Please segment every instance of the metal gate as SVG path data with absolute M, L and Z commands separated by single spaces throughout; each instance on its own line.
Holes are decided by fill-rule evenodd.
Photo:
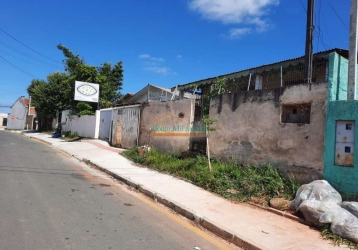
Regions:
M 140 109 L 139 105 L 134 107 L 123 107 L 113 110 L 111 128 L 111 142 L 112 146 L 123 148 L 132 148 L 137 146 L 138 142 L 138 134 L 140 115 Z

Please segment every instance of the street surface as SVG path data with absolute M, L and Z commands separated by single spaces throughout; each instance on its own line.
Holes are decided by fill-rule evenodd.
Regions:
M 192 249 L 196 246 L 202 249 L 239 249 L 217 238 L 194 227 L 187 221 L 160 206 L 109 177 L 66 155 L 52 147 L 9 131 L 0 131 L 0 250 L 30 250 L 87 249 Z

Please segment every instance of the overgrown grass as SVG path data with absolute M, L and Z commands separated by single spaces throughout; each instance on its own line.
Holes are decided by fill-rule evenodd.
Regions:
M 195 184 L 207 190 L 218 194 L 226 198 L 239 201 L 246 201 L 251 199 L 251 197 L 262 197 L 267 201 L 274 197 L 292 198 L 299 186 L 295 181 L 283 177 L 275 168 L 268 164 L 260 166 L 246 166 L 233 163 L 227 163 L 216 161 L 212 161 L 212 172 L 209 171 L 207 158 L 203 156 L 199 156 L 195 158 L 190 158 L 180 159 L 172 155 L 160 153 L 153 149 L 145 154 L 140 155 L 137 148 L 123 152 L 124 155 L 136 162 L 179 177 L 189 180 Z
M 181 159 L 172 155 L 159 153 L 154 149 L 142 155 L 138 154 L 138 148 L 122 152 L 124 155 L 137 163 L 189 180 L 195 184 L 207 190 L 218 194 L 226 198 L 239 201 L 245 201 L 249 200 L 253 197 L 258 197 L 263 198 L 267 201 L 272 198 L 277 197 L 292 199 L 299 187 L 298 183 L 292 179 L 284 178 L 278 170 L 268 164 L 260 166 L 246 166 L 233 163 L 227 163 L 216 161 L 212 161 L 212 171 L 209 172 L 207 158 L 203 156 Z M 328 225 L 318 225 L 322 238 L 332 241 L 336 245 L 340 245 L 347 246 L 351 249 L 358 249 L 358 244 L 335 235 L 331 232 Z

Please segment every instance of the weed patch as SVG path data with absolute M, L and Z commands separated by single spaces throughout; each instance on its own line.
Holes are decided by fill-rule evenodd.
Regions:
M 212 171 L 209 171 L 207 158 L 203 156 L 198 156 L 195 158 L 187 158 L 181 159 L 173 155 L 159 153 L 154 149 L 144 154 L 140 155 L 137 148 L 126 151 L 122 153 L 127 157 L 136 162 L 166 173 L 189 180 L 194 184 L 214 193 L 218 194 L 228 199 L 239 201 L 245 201 L 249 200 L 253 197 L 261 197 L 268 201 L 270 199 L 276 197 L 292 198 L 299 186 L 295 181 L 283 177 L 280 172 L 270 165 L 266 164 L 261 166 L 245 165 L 241 165 L 234 163 L 229 163 L 217 161 L 212 161 Z

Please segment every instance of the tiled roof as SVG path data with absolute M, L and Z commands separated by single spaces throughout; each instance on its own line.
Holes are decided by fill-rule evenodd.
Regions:
M 26 105 L 24 106 L 28 107 L 29 103 L 30 100 L 27 98 L 21 98 L 21 101 Z

